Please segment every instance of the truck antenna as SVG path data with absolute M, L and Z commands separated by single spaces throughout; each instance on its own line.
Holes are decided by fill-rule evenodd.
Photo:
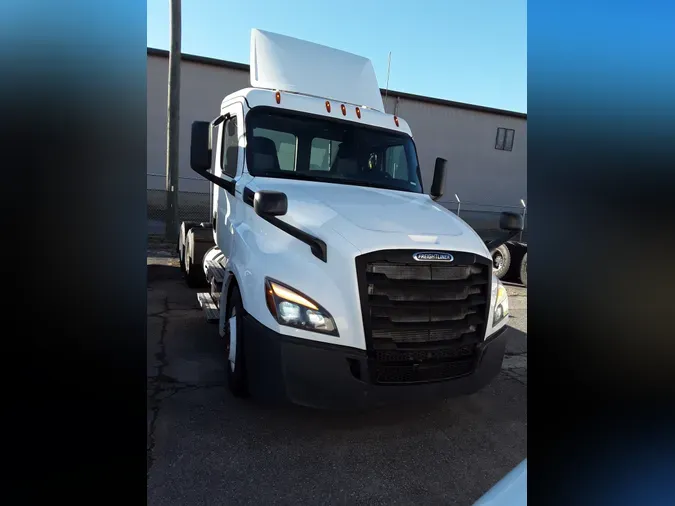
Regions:
M 388 93 L 389 81 L 391 62 L 391 50 L 388 55 L 388 66 L 386 83 L 385 94 L 385 112 L 386 110 L 386 102 Z

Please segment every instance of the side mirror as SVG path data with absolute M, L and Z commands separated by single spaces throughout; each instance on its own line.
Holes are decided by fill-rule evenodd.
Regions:
M 438 157 L 435 163 L 434 175 L 430 193 L 431 196 L 434 201 L 438 200 L 443 194 L 444 190 L 445 182 L 445 171 L 447 160 L 442 158 Z
M 501 229 L 505 231 L 514 232 L 519 232 L 523 230 L 524 226 L 523 219 L 522 215 L 514 213 L 506 212 L 502 212 L 500 216 L 500 220 L 499 224 Z
M 235 195 L 235 182 L 232 180 L 226 180 L 210 172 L 212 160 L 212 148 L 211 150 L 212 139 L 211 134 L 213 125 L 219 125 L 225 117 L 221 116 L 212 122 L 196 121 L 192 123 L 191 134 L 190 159 L 191 168 L 200 175 L 212 183 L 224 189 L 233 196 Z
M 519 214 L 507 212 L 502 212 L 500 216 L 500 220 L 499 224 L 501 229 L 508 233 L 503 237 L 494 239 L 486 243 L 487 247 L 491 254 L 500 246 L 504 244 L 508 241 L 524 228 L 523 217 Z
M 261 216 L 281 216 L 287 214 L 288 202 L 286 194 L 282 192 L 272 191 L 259 191 L 255 193 L 253 206 L 256 213 Z
M 212 158 L 211 141 L 211 122 L 196 121 L 192 123 L 191 133 L 190 162 L 191 168 L 198 173 L 202 173 L 210 170 Z

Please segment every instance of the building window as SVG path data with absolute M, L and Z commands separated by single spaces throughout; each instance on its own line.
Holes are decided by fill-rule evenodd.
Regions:
M 496 150 L 512 151 L 514 139 L 515 131 L 514 129 L 498 128 L 497 133 L 495 148 Z

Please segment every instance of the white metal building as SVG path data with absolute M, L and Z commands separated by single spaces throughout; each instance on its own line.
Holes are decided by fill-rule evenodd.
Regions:
M 425 190 L 430 187 L 436 156 L 448 159 L 445 195 L 441 202 L 451 209 L 456 207 L 454 194 L 458 194 L 462 202 L 462 209 L 486 209 L 486 206 L 519 207 L 521 198 L 526 200 L 526 186 L 527 120 L 526 114 L 414 95 L 389 90 L 386 95 L 385 111 L 403 117 L 411 127 L 421 163 Z M 208 183 L 196 177 L 189 167 L 190 126 L 194 120 L 210 120 L 217 116 L 223 97 L 235 91 L 249 86 L 249 65 L 184 54 L 181 67 L 180 152 L 180 191 L 208 193 Z M 165 184 L 168 71 L 168 51 L 148 48 L 147 77 L 147 155 L 148 189 L 163 189 Z

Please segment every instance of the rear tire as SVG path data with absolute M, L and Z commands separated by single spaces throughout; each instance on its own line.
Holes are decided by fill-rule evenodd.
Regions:
M 232 394 L 236 397 L 243 398 L 249 396 L 248 384 L 244 351 L 244 343 L 245 337 L 243 331 L 244 327 L 243 322 L 244 311 L 239 290 L 236 285 L 232 287 L 232 292 L 226 313 L 226 319 L 224 337 L 225 336 L 227 364 L 226 364 L 228 387 Z M 234 347 L 233 353 L 234 357 L 231 357 L 232 344 Z M 235 335 L 231 335 L 233 331 Z
M 493 272 L 495 276 L 499 279 L 504 278 L 508 272 L 511 265 L 511 253 L 508 247 L 505 244 L 498 247 L 492 255 L 493 261 Z
M 522 283 L 526 288 L 527 286 L 527 253 L 525 253 L 522 259 L 520 269 L 520 279 Z
M 207 286 L 206 278 L 203 270 L 201 261 L 196 261 L 194 257 L 195 252 L 194 235 L 188 233 L 185 251 L 185 276 L 188 287 L 193 288 L 198 288 Z

